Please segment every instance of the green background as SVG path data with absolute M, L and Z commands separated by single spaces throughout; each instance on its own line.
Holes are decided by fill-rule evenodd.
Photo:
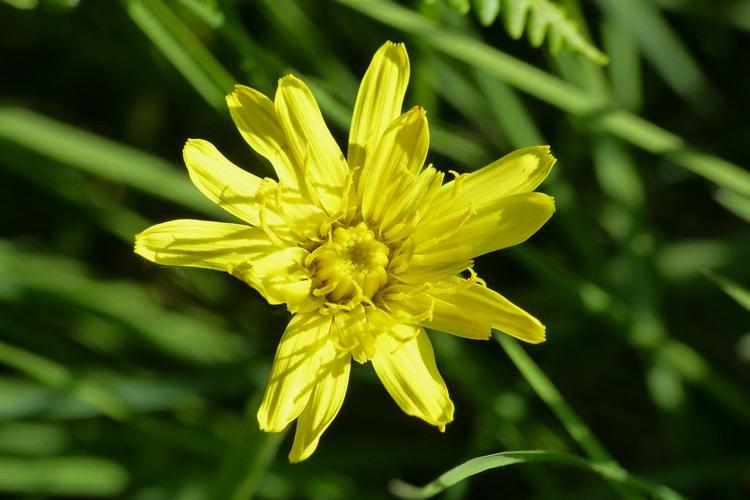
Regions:
M 627 471 L 693 498 L 748 498 L 750 491 L 750 255 L 750 125 L 750 1 L 561 1 L 579 33 L 610 57 L 605 67 L 565 49 L 551 52 L 534 28 L 527 29 L 533 44 L 506 25 L 517 2 L 477 0 L 468 14 L 463 2 L 237 0 L 3 1 L 0 5 L 0 491 L 12 498 L 240 499 L 249 497 L 330 499 L 390 498 L 393 478 L 421 485 L 474 456 L 512 450 L 552 450 L 605 462 L 610 454 Z M 287 313 L 227 274 L 152 265 L 131 252 L 133 235 L 153 223 L 179 218 L 228 219 L 192 188 L 180 159 L 186 138 L 207 138 L 238 164 L 259 175 L 270 175 L 270 166 L 245 145 L 224 108 L 223 97 L 237 81 L 273 95 L 277 78 L 292 71 L 310 84 L 336 138 L 344 145 L 357 85 L 373 53 L 386 40 L 406 42 L 413 68 L 406 104 L 426 106 L 431 129 L 430 161 L 442 170 L 472 171 L 522 145 L 550 144 L 559 164 L 540 190 L 556 197 L 558 212 L 527 244 L 477 259 L 476 270 L 493 287 L 546 323 L 548 342 L 524 348 L 582 420 L 571 416 L 515 344 L 467 341 L 432 332 L 438 362 L 456 405 L 456 418 L 444 434 L 399 411 L 367 365 L 354 367 L 345 405 L 311 459 L 295 466 L 286 461 L 291 435 L 260 434 L 254 416 Z M 639 494 L 597 477 L 595 471 L 558 464 L 532 463 L 484 472 L 447 491 L 446 498 L 638 498 Z

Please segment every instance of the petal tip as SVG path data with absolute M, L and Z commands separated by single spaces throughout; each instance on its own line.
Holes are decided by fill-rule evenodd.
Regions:
M 540 322 L 534 318 L 537 324 L 538 330 L 528 337 L 521 339 L 526 342 L 532 344 L 538 344 L 542 343 L 546 341 L 546 327 Z
M 201 139 L 194 138 L 190 138 L 186 140 L 186 141 L 183 147 L 183 154 L 186 154 L 189 149 L 198 148 L 206 145 L 208 141 Z
M 278 86 L 296 84 L 301 83 L 301 80 L 294 75 L 292 74 L 286 74 L 278 79 Z
M 289 462 L 293 464 L 301 462 L 307 460 L 313 453 L 317 447 L 318 442 L 317 440 L 313 443 L 309 443 L 305 448 L 299 449 L 294 446 L 288 455 Z
M 556 210 L 556 202 L 554 197 L 550 196 L 547 197 L 549 198 L 548 202 L 550 206 L 550 217 Z
M 420 118 L 426 118 L 427 112 L 427 110 L 423 107 L 419 105 L 414 105 L 409 111 L 409 113 L 413 113 L 417 114 Z

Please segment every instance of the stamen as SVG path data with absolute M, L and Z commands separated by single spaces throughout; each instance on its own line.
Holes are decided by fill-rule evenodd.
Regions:
M 350 198 L 352 193 L 352 189 L 354 182 L 354 178 L 356 174 L 360 169 L 360 167 L 356 167 L 348 172 L 345 181 L 342 198 L 342 210 L 347 211 L 350 205 Z
M 464 174 L 459 173 L 453 170 L 449 170 L 449 173 L 454 176 L 454 180 L 453 189 L 451 194 L 450 199 L 455 199 L 458 195 L 460 191 L 462 185 L 463 179 Z
M 329 293 L 338 286 L 338 282 L 332 280 L 329 284 L 323 287 L 315 288 L 312 292 L 314 296 L 323 296 L 328 294 Z
M 390 250 L 387 246 L 380 242 L 363 222 L 353 227 L 334 226 L 328 234 L 327 242 L 314 249 L 305 261 L 305 265 L 318 282 L 317 293 L 326 296 L 326 308 L 340 308 L 349 309 L 362 303 L 374 306 L 372 298 L 387 281 Z

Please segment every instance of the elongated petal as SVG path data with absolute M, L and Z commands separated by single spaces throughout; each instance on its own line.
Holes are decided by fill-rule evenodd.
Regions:
M 190 177 L 196 187 L 209 199 L 230 213 L 252 225 L 259 226 L 259 208 L 257 195 L 261 185 L 262 179 L 238 167 L 227 159 L 209 142 L 201 139 L 189 139 L 183 150 L 184 160 L 189 172 Z
M 449 397 L 447 388 L 437 368 L 431 343 L 423 329 L 419 328 L 419 332 L 408 341 L 401 342 L 388 335 L 378 336 L 378 349 L 372 360 L 373 366 L 378 376 L 393 399 L 405 413 L 418 417 L 443 430 L 453 419 L 454 406 Z
M 231 273 L 248 262 L 272 252 L 275 248 L 262 230 L 245 225 L 196 220 L 175 220 L 152 226 L 136 236 L 135 245 L 135 252 L 149 260 L 160 264 L 196 267 L 223 270 Z
M 298 184 L 299 167 L 288 153 L 289 148 L 286 137 L 277 117 L 273 102 L 263 94 L 249 87 L 237 85 L 233 93 L 225 97 L 232 117 L 241 134 L 248 144 L 257 152 L 270 161 L 281 183 L 286 186 L 296 188 Z
M 432 285 L 428 292 L 409 296 L 408 300 L 393 300 L 409 294 L 409 286 L 398 285 L 385 292 L 384 297 L 390 309 L 400 312 L 404 316 L 416 316 L 430 310 L 430 316 L 420 323 L 422 326 L 471 339 L 484 340 L 489 338 L 493 328 L 529 343 L 539 343 L 545 341 L 545 327 L 537 319 L 496 292 L 488 288 L 459 277 L 453 277 Z
M 247 282 L 260 293 L 271 304 L 279 304 L 286 303 L 289 311 L 294 313 L 301 312 L 307 312 L 317 309 L 322 303 L 325 297 L 313 297 L 312 292 L 314 285 L 308 270 L 304 265 L 305 258 L 308 254 L 307 250 L 297 247 L 278 248 L 265 254 L 245 267 L 235 269 L 235 275 Z
M 298 314 L 293 316 L 279 343 L 266 390 L 257 415 L 260 428 L 265 431 L 278 432 L 282 430 L 301 413 L 307 404 L 316 381 L 315 377 L 320 363 L 320 354 L 328 341 L 327 337 L 330 327 L 330 318 L 317 314 Z
M 386 41 L 375 54 L 362 80 L 355 103 L 350 132 L 347 158 L 351 169 L 364 166 L 367 151 L 371 152 L 390 123 L 400 115 L 404 97 L 408 84 L 410 69 L 408 56 L 404 45 Z
M 316 383 L 307 405 L 298 418 L 294 442 L 289 456 L 290 462 L 297 462 L 307 459 L 315 450 L 321 436 L 336 416 L 342 405 L 348 385 L 351 361 L 351 357 L 348 353 L 336 350 L 331 342 L 327 342 L 321 353 L 320 364 L 316 379 Z
M 451 251 L 455 249 L 457 257 L 464 258 L 466 249 L 469 249 L 471 258 L 477 256 L 521 243 L 537 231 L 554 213 L 554 199 L 542 193 L 531 192 L 518 194 L 498 199 L 475 208 L 470 205 L 463 214 L 458 210 L 447 213 L 420 227 L 414 235 L 416 242 L 415 255 L 435 256 L 431 265 L 437 266 L 451 260 Z
M 428 325 L 440 330 L 443 325 L 450 334 L 450 322 L 459 327 L 461 322 L 456 322 L 458 312 L 464 312 L 464 316 L 472 316 L 477 320 L 486 321 L 491 327 L 524 341 L 531 343 L 539 343 L 545 341 L 545 328 L 540 321 L 493 290 L 475 283 L 455 294 L 437 296 L 438 301 L 435 306 L 432 319 Z M 460 278 L 454 278 L 448 281 L 455 284 L 466 280 Z M 470 314 L 465 313 L 470 310 Z
M 338 146 L 327 127 L 317 104 L 311 92 L 301 80 L 289 75 L 279 80 L 275 101 L 276 112 L 287 139 L 293 157 L 305 170 L 304 175 L 309 176 L 313 196 L 317 196 L 325 209 L 332 214 L 339 210 L 342 192 L 348 172 L 348 166 Z
M 429 145 L 429 135 L 426 114 L 423 108 L 414 107 L 394 121 L 385 132 L 367 161 L 360 177 L 361 209 L 365 220 L 371 223 L 380 223 L 385 210 L 390 204 L 411 202 L 390 194 L 397 194 L 403 183 L 413 183 L 424 163 Z
M 532 146 L 517 150 L 474 172 L 462 175 L 459 180 L 450 182 L 444 186 L 436 204 L 447 209 L 460 210 L 470 204 L 480 206 L 498 198 L 520 193 L 530 192 L 537 188 L 547 176 L 556 162 L 550 151 L 549 146 Z M 460 185 L 454 198 L 455 185 L 457 181 Z

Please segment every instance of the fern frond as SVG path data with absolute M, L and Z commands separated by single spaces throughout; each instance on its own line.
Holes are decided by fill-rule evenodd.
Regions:
M 575 21 L 569 18 L 563 8 L 550 0 L 472 0 L 472 6 L 481 23 L 486 26 L 491 25 L 501 13 L 506 29 L 513 39 L 520 39 L 525 31 L 532 46 L 540 47 L 546 38 L 551 52 L 555 53 L 562 48 L 578 53 L 595 63 L 601 65 L 607 64 L 608 60 L 607 56 L 585 38 L 578 28 Z

